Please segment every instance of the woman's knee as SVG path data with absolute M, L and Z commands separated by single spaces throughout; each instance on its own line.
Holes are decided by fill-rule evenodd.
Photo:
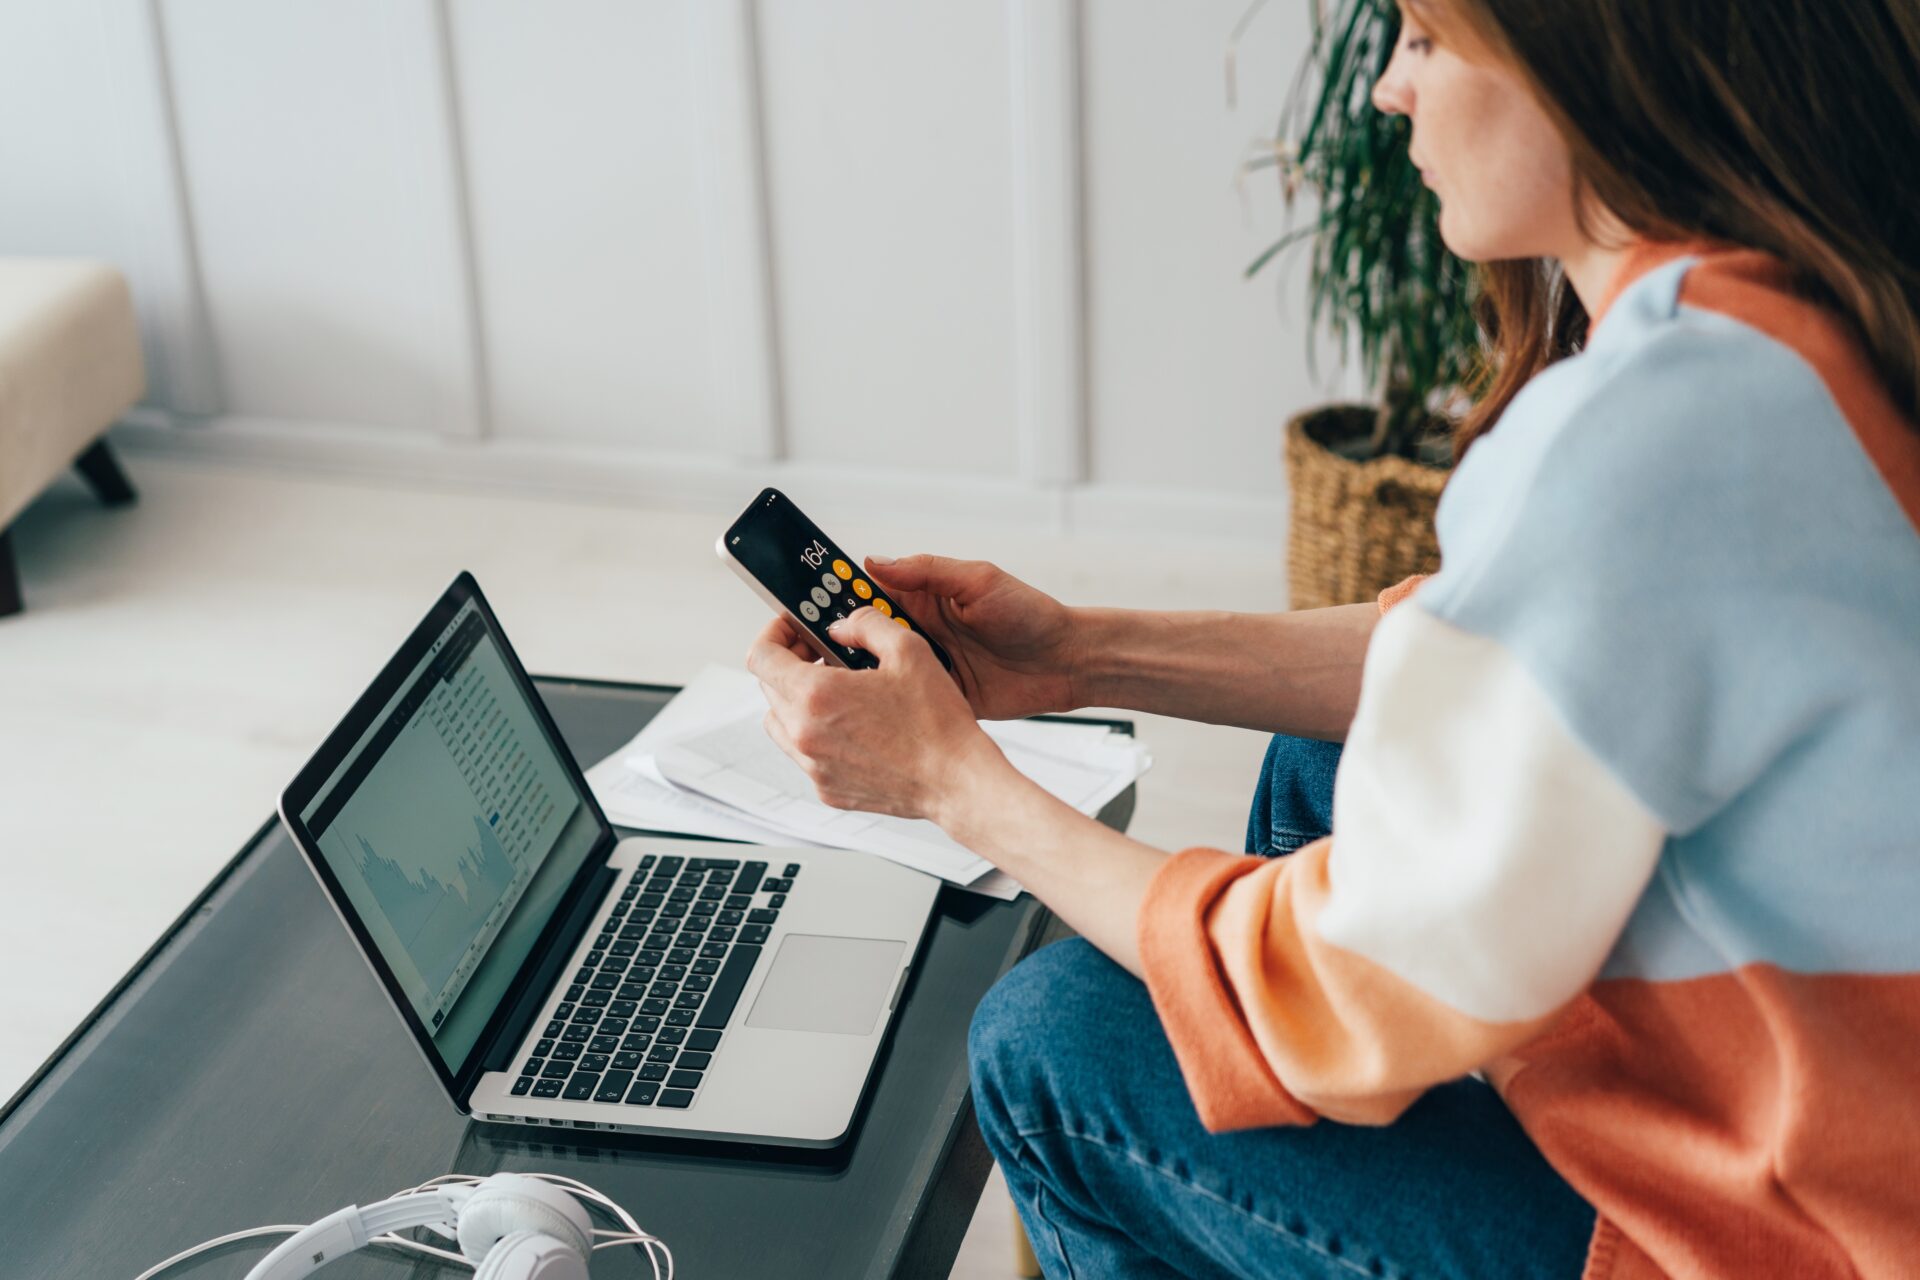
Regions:
M 1055 1122 L 1063 1093 L 1097 1096 L 1105 1089 L 1100 1077 L 1125 1070 L 1127 1046 L 1137 1044 L 1141 1034 L 1157 1031 L 1150 1000 L 1141 983 L 1082 938 L 1049 945 L 1020 963 L 990 990 L 977 1009 L 969 1032 L 969 1055 L 976 1105 L 989 1141 Z

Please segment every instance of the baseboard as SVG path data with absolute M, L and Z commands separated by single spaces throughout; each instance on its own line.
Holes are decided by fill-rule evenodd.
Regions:
M 999 526 L 1138 539 L 1281 545 L 1286 525 L 1286 497 L 1153 489 L 1102 483 L 1051 488 L 986 477 L 916 474 L 799 462 L 738 461 L 709 455 L 664 455 L 505 441 L 465 442 L 350 424 L 313 423 L 240 415 L 191 420 L 153 409 L 139 409 L 112 430 L 111 440 L 123 452 L 426 487 L 489 491 L 723 513 L 740 507 L 760 485 L 771 484 L 805 494 L 808 510 L 830 517 L 857 510 L 959 522 L 990 521 Z

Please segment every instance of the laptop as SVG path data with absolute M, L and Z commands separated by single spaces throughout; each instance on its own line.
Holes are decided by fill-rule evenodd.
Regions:
M 482 1122 L 582 1128 L 814 1147 L 837 1146 L 849 1133 L 938 895 L 938 880 L 859 852 L 615 834 L 473 577 L 460 575 L 281 796 L 280 817 L 455 1108 Z

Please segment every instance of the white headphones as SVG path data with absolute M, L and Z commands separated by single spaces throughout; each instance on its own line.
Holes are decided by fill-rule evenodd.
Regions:
M 631 1243 L 645 1249 L 656 1278 L 672 1279 L 673 1261 L 664 1243 L 638 1227 L 631 1215 L 596 1190 L 558 1175 L 499 1173 L 485 1179 L 449 1174 L 366 1207 L 349 1206 L 305 1227 L 263 1227 L 206 1242 L 165 1261 L 137 1279 L 148 1280 L 193 1255 L 233 1240 L 265 1234 L 295 1233 L 248 1271 L 247 1280 L 300 1280 L 340 1257 L 371 1244 L 390 1245 L 475 1267 L 475 1280 L 588 1280 L 588 1262 L 594 1248 Z M 576 1193 L 601 1206 L 627 1228 L 597 1243 L 588 1212 Z M 459 1242 L 459 1255 L 392 1233 L 419 1226 Z

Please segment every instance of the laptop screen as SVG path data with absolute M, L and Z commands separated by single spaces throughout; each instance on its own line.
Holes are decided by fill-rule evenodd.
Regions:
M 476 593 L 467 596 L 328 775 L 301 805 L 297 816 L 359 922 L 449 1073 L 458 1073 L 603 830 L 598 812 L 575 785 L 579 774 L 560 755 L 517 676 L 519 665 L 488 625 Z

